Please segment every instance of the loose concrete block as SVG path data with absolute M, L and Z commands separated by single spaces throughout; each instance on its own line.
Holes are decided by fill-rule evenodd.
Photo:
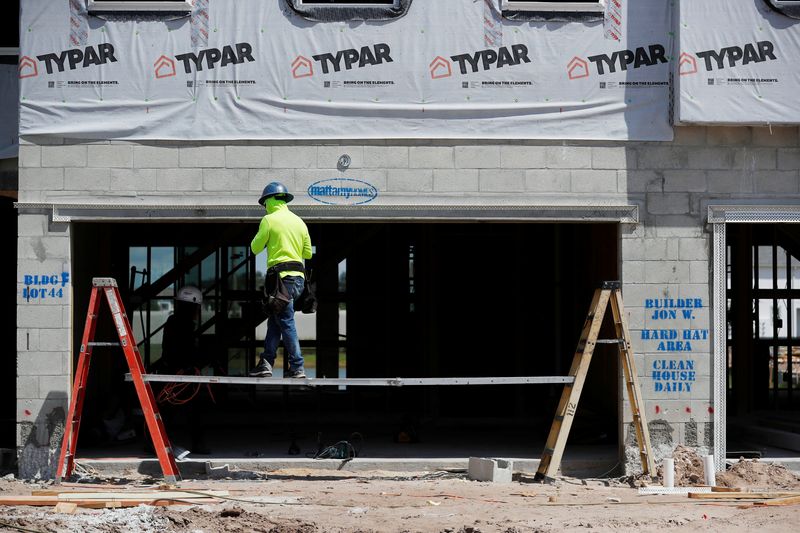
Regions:
M 154 169 L 111 169 L 110 174 L 110 190 L 115 192 L 126 191 L 136 191 L 149 192 L 157 189 L 157 171 Z
M 156 187 L 158 191 L 198 191 L 202 190 L 203 180 L 202 170 L 198 168 L 196 169 L 180 169 L 175 168 L 171 169 L 158 169 L 156 175 Z
M 570 192 L 572 185 L 570 170 L 562 169 L 534 169 L 525 171 L 525 187 L 527 191 L 538 192 Z
M 765 170 L 772 170 L 777 168 L 777 151 L 773 148 L 753 148 L 747 146 L 735 151 L 734 168 L 746 171 Z
M 510 483 L 512 480 L 513 462 L 501 459 L 493 459 L 469 457 L 468 474 L 470 479 L 478 481 L 484 481 L 498 483 Z
M 46 167 L 85 167 L 87 164 L 87 147 L 80 145 L 62 145 L 60 146 L 45 146 L 41 147 L 41 166 Z
M 64 178 L 64 189 L 74 191 L 108 191 L 110 186 L 110 168 L 66 168 Z
M 647 202 L 646 205 L 648 213 L 655 214 L 689 214 L 689 195 L 686 193 L 665 193 L 661 194 L 655 193 L 648 193 L 646 197 Z
M 635 150 L 624 147 L 592 147 L 591 152 L 592 168 L 597 169 L 611 169 L 615 170 L 624 169 L 635 169 L 637 165 L 636 160 L 637 154 Z
M 718 145 L 723 146 L 742 146 L 751 142 L 751 128 L 744 126 L 716 126 L 707 128 L 707 145 L 712 146 Z
M 133 168 L 133 146 L 129 145 L 88 145 L 88 167 L 111 168 Z
M 225 160 L 227 168 L 267 168 L 271 166 L 271 148 L 268 146 L 227 146 L 225 149 Z
M 18 376 L 59 376 L 65 374 L 64 360 L 64 352 L 26 352 L 24 353 L 19 353 L 17 359 L 17 372 Z
M 665 192 L 705 192 L 707 188 L 706 173 L 701 170 L 692 170 L 688 171 L 680 170 L 665 170 L 663 173 L 664 179 L 663 186 Z
M 221 168 L 225 167 L 225 146 L 199 146 L 197 147 L 183 147 L 179 148 L 179 163 L 180 167 Z
M 591 168 L 592 149 L 588 147 L 564 146 L 548 146 L 546 149 L 546 167 L 554 169 L 572 169 Z
M 613 193 L 617 192 L 617 173 L 613 170 L 571 170 L 571 188 L 573 192 L 583 193 L 587 192 L 592 193 Z
M 683 147 L 674 147 L 646 145 L 637 148 L 637 155 L 638 167 L 642 169 L 677 169 L 694 168 L 696 167 L 689 167 L 689 160 L 688 149 Z M 702 166 L 696 168 L 706 168 Z
M 223 192 L 244 192 L 249 190 L 249 173 L 247 169 L 203 169 L 203 190 L 208 191 Z
M 758 193 L 798 193 L 798 170 L 791 171 L 761 171 L 754 173 L 755 188 Z
M 19 168 L 19 190 L 21 194 L 26 190 L 41 191 L 55 191 L 64 189 L 64 168 Z
M 492 192 L 512 192 L 525 190 L 525 171 L 521 170 L 500 170 L 493 169 L 489 170 L 479 170 L 479 183 L 481 191 Z
M 789 146 L 797 146 L 799 137 L 797 126 L 785 127 L 780 127 L 772 126 L 770 127 L 752 127 L 752 134 L 753 144 L 757 146 L 770 146 L 774 147 Z
M 21 144 L 19 148 L 18 157 L 18 163 L 19 167 L 28 167 L 32 168 L 41 167 L 41 153 L 42 147 L 34 145 Z
M 374 169 L 390 169 L 388 168 L 400 169 L 409 167 L 409 147 L 405 146 L 364 146 L 364 167 Z
M 734 168 L 735 156 L 735 150 L 730 148 L 718 147 L 712 148 L 690 149 L 688 153 L 688 168 L 699 169 L 730 169 Z
M 475 168 L 480 169 L 499 168 L 501 163 L 500 158 L 500 147 L 495 145 L 473 145 L 469 146 L 461 146 L 455 147 L 455 164 L 456 168 Z
M 350 166 L 347 168 L 354 169 L 363 168 L 364 162 L 364 146 L 342 145 L 334 145 L 332 146 L 321 146 L 317 147 L 317 162 L 316 166 L 321 169 L 338 169 L 338 161 L 342 155 L 348 155 L 351 160 Z
M 546 147 L 540 146 L 510 145 L 501 146 L 500 153 L 501 167 L 505 169 L 542 169 L 546 168 Z
M 434 191 L 439 192 L 474 192 L 479 190 L 479 171 L 472 169 L 435 169 L 433 172 L 433 179 Z
M 681 238 L 679 241 L 679 258 L 682 260 L 699 260 L 704 261 L 709 259 L 709 240 L 702 238 Z
M 786 170 L 791 171 L 800 169 L 800 148 L 782 148 L 777 150 L 777 168 L 780 170 Z
M 388 170 L 388 180 L 387 189 L 392 192 L 425 192 L 433 190 L 433 170 L 427 169 L 418 169 L 414 170 Z
M 133 147 L 134 168 L 174 168 L 179 166 L 179 148 L 175 146 L 149 146 L 139 145 Z

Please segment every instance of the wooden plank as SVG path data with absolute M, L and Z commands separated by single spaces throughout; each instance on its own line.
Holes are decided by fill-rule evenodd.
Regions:
M 136 500 L 159 499 L 193 499 L 212 498 L 216 496 L 229 496 L 229 491 L 225 490 L 211 490 L 209 491 L 201 491 L 204 495 L 198 494 L 193 492 L 171 491 L 135 492 L 126 492 L 122 491 L 116 492 L 72 493 L 59 493 L 57 497 L 60 501 L 64 500 L 68 501 L 75 500 Z
M 96 499 L 80 499 L 60 500 L 56 497 L 52 496 L 6 496 L 0 499 L 0 506 L 54 506 L 60 503 L 73 503 L 80 507 L 103 508 L 109 503 L 117 503 L 121 506 L 126 507 L 136 506 L 142 504 L 149 505 L 196 504 L 200 505 L 204 504 L 217 503 L 221 501 L 217 499 L 193 496 L 188 498 L 168 498 L 158 495 L 154 495 L 145 498 L 137 499 L 122 498 Z
M 778 506 L 793 505 L 800 504 L 800 496 L 789 496 L 791 497 L 779 498 L 773 499 L 762 502 L 757 502 L 753 505 L 760 506 Z
M 763 499 L 782 498 L 800 496 L 800 492 L 796 491 L 785 491 L 783 492 L 748 492 L 696 493 L 690 492 L 688 495 L 689 498 L 698 499 L 715 499 L 726 500 L 730 499 L 734 500 L 739 499 Z
M 730 487 L 712 486 L 711 491 L 715 493 L 721 493 L 738 492 L 742 492 L 742 489 L 737 487 Z

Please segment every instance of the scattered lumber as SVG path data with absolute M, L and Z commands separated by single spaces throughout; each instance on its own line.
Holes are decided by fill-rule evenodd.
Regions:
M 794 496 L 771 499 L 763 502 L 755 502 L 753 506 L 778 506 L 793 505 L 800 504 L 800 495 Z
M 77 504 L 69 502 L 59 502 L 54 507 L 53 511 L 57 513 L 70 514 L 74 514 L 78 508 Z
M 787 492 L 745 492 L 695 493 L 691 492 L 688 494 L 688 498 L 699 499 L 762 499 L 785 498 L 789 497 L 800 496 L 800 492 L 796 491 L 789 491 Z

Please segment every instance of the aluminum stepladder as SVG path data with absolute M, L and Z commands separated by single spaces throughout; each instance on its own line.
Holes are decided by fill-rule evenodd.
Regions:
M 89 307 L 82 339 L 78 364 L 72 390 L 72 394 L 56 474 L 56 483 L 72 475 L 84 400 L 93 347 L 98 346 L 120 346 L 123 350 L 135 388 L 160 465 L 165 478 L 169 482 L 174 482 L 180 479 L 180 475 L 151 386 L 141 378 L 145 371 L 130 324 L 120 297 L 117 282 L 112 278 L 93 278 Z M 110 308 L 113 321 L 119 337 L 119 342 L 93 342 L 103 293 Z
M 578 344 L 569 373 L 575 380 L 565 385 L 535 478 L 539 480 L 555 477 L 558 471 L 594 350 L 597 344 L 617 344 L 633 418 L 642 466 L 645 474 L 654 475 L 655 469 L 646 417 L 642 411 L 643 402 L 639 385 L 628 325 L 621 294 L 621 283 L 617 281 L 602 282 L 601 288 L 595 290 L 591 305 Z M 616 338 L 597 340 L 609 302 L 611 307 Z

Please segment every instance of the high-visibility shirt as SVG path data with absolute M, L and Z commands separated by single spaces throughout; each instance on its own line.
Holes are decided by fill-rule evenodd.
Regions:
M 251 242 L 251 251 L 257 255 L 266 248 L 268 256 L 267 263 L 268 268 L 283 262 L 301 262 L 312 257 L 312 249 L 310 237 L 307 226 L 301 218 L 289 210 L 285 202 L 269 198 L 266 205 L 267 213 L 261 220 L 258 232 Z M 280 272 L 281 277 L 290 276 L 303 276 L 303 272 L 295 271 Z

